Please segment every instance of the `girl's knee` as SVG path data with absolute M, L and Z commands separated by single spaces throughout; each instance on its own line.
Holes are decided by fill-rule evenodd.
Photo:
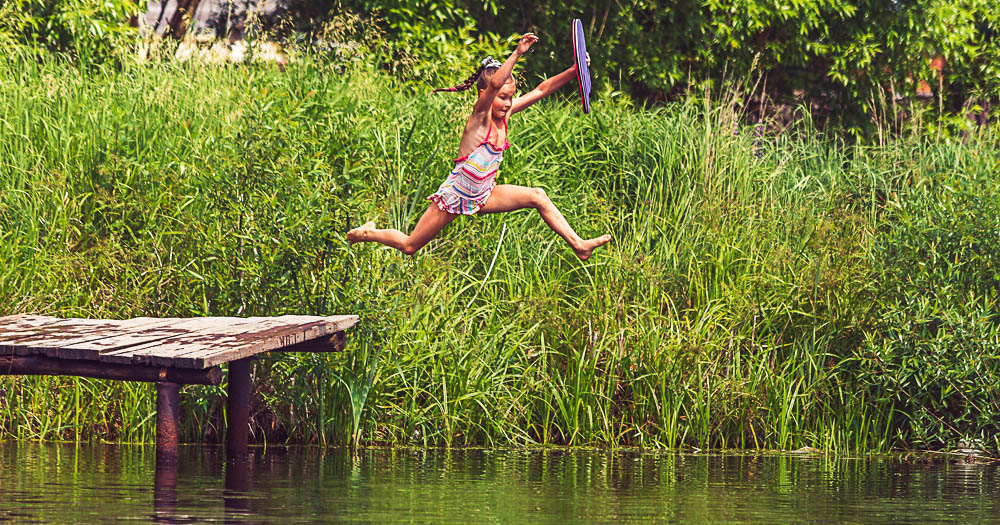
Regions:
M 532 196 L 533 204 L 537 207 L 543 206 L 548 204 L 551 202 L 543 188 L 532 188 Z
M 426 241 L 422 243 L 414 241 L 412 237 L 408 237 L 402 244 L 399 248 L 404 254 L 409 255 L 413 255 L 423 247 L 426 243 Z

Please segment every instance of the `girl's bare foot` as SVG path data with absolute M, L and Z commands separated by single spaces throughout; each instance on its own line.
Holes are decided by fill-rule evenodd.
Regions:
M 375 230 L 375 222 L 370 221 L 362 225 L 351 230 L 347 234 L 347 239 L 350 244 L 358 242 L 363 242 L 367 240 L 368 233 Z
M 573 248 L 579 258 L 583 261 L 585 261 L 589 259 L 595 249 L 607 243 L 611 240 L 611 236 L 606 234 L 606 235 L 591 239 L 582 241 L 579 245 L 580 246 Z

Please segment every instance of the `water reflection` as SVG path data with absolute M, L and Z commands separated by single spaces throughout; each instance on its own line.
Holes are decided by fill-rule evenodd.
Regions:
M 177 477 L 178 465 L 176 461 L 167 461 L 157 458 L 155 463 L 153 504 L 154 512 L 154 523 L 171 523 L 176 510 L 177 498 Z
M 226 523 L 242 523 L 241 517 L 252 516 L 248 494 L 250 489 L 250 474 L 252 461 L 228 461 L 226 465 L 224 490 L 224 505 L 227 517 Z
M 823 456 L 690 454 L 603 451 L 367 450 L 354 455 L 346 451 L 303 448 L 255 450 L 247 462 L 226 463 L 220 448 L 183 446 L 177 463 L 156 462 L 153 448 L 0 443 L 0 521 L 55 522 L 98 522 L 134 519 L 164 523 L 219 521 L 228 523 L 321 522 L 356 523 L 584 523 L 853 522 L 921 523 L 991 521 L 999 514 L 997 466 L 952 460 L 910 462 L 878 458 L 832 458 Z

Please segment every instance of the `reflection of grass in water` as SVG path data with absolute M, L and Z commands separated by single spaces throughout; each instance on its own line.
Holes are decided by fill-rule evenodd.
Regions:
M 457 220 L 413 259 L 371 244 L 348 248 L 342 234 L 365 219 L 409 231 L 428 203 L 422 199 L 446 176 L 470 98 L 444 95 L 429 98 L 367 72 L 337 76 L 307 57 L 282 72 L 264 67 L 150 65 L 80 74 L 50 59 L 37 61 L 15 55 L 0 60 L 0 178 L 0 313 L 29 312 L 99 317 L 360 313 L 345 355 L 267 356 L 255 372 L 255 437 L 272 441 L 503 445 L 545 443 L 764 448 L 883 449 L 891 444 L 890 403 L 874 404 L 854 384 L 848 358 L 864 344 L 875 291 L 867 249 L 881 226 L 885 197 L 903 195 L 906 173 L 942 163 L 938 157 L 955 154 L 984 169 L 995 164 L 994 149 L 972 145 L 928 146 L 916 142 L 839 150 L 807 132 L 770 138 L 757 150 L 750 128 L 734 134 L 729 104 L 679 104 L 646 112 L 604 101 L 586 118 L 571 106 L 545 102 L 515 117 L 501 182 L 543 187 L 583 237 L 611 232 L 615 240 L 583 265 L 532 211 Z M 0 416 L 5 432 L 26 438 L 149 441 L 153 435 L 151 386 L 68 378 L 3 378 Z M 221 387 L 186 387 L 183 396 L 186 439 L 221 439 Z M 486 276 L 505 224 L 507 232 L 491 273 Z

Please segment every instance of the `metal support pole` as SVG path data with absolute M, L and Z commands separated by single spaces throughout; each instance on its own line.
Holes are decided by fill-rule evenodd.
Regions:
M 226 442 L 227 460 L 245 460 L 248 453 L 249 411 L 250 407 L 250 380 L 251 358 L 244 358 L 229 363 L 229 374 L 227 408 L 227 433 Z
M 158 462 L 176 462 L 178 455 L 178 446 L 179 399 L 180 384 L 167 382 L 157 382 L 157 407 L 156 440 L 156 456 Z

